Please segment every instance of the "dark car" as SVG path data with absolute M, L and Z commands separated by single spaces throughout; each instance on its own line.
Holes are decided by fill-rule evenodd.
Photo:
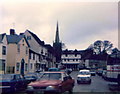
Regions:
M 27 81 L 21 76 L 23 75 L 17 74 L 0 74 L 0 91 L 2 91 L 2 93 L 7 93 L 14 92 L 26 89 L 27 85 Z
M 29 83 L 26 91 L 28 94 L 40 92 L 43 93 L 41 92 L 49 94 L 52 93 L 50 94 L 57 93 L 62 93 L 66 91 L 69 91 L 71 93 L 73 89 L 75 81 L 73 80 L 71 76 L 66 74 L 66 72 L 59 72 L 61 71 L 57 72 L 58 71 L 54 72 L 44 72 L 42 76 L 37 81 Z
M 102 69 L 98 69 L 97 72 L 98 75 L 101 76 L 102 76 L 103 70 Z
M 33 81 L 36 81 L 38 77 L 38 74 L 37 76 L 38 73 L 28 73 L 24 75 L 24 77 L 27 81 L 27 83 L 29 83 Z

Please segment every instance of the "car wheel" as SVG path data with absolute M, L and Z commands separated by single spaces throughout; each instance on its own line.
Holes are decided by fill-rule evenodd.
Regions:
M 73 94 L 73 88 L 68 91 L 70 93 L 68 94 Z
M 91 80 L 90 79 L 89 84 L 91 84 Z
M 77 80 L 77 84 L 80 84 L 79 80 L 78 82 Z
M 34 92 L 25 92 L 28 94 L 34 94 Z

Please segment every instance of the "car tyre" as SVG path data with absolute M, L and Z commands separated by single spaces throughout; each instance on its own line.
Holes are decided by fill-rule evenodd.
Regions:
M 25 92 L 28 94 L 34 94 L 34 92 Z
M 70 93 L 68 94 L 73 94 L 73 88 L 68 91 Z
M 78 82 L 77 80 L 77 84 L 80 84 L 79 80 Z
M 91 84 L 91 80 L 90 79 L 89 84 Z

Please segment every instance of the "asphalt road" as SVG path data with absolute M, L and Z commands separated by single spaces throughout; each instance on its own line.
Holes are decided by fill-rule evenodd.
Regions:
M 71 75 L 75 80 L 76 81 L 75 86 L 73 90 L 73 92 L 111 92 L 108 87 L 108 83 L 110 82 L 108 82 L 103 79 L 102 78 L 102 77 L 97 75 L 95 76 L 90 77 L 92 78 L 92 80 L 91 84 L 77 84 L 77 80 L 76 82 L 78 72 L 76 71 L 74 72 L 72 72 Z

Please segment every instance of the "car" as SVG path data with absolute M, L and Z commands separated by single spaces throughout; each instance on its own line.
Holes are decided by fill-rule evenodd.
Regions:
M 87 69 L 83 70 L 80 70 L 77 76 L 77 82 L 78 84 L 83 83 L 89 83 L 90 85 L 91 81 L 91 77 L 90 70 L 85 70 Z
M 2 93 L 8 93 L 15 92 L 19 91 L 24 90 L 27 88 L 27 82 L 23 77 L 22 75 L 18 74 L 0 74 L 0 91 L 2 91 Z
M 90 70 L 91 76 L 95 76 L 96 75 L 96 71 L 94 70 Z
M 98 69 L 97 72 L 98 75 L 101 76 L 102 76 L 103 70 L 104 69 Z
M 73 89 L 75 82 L 75 80 L 69 75 L 65 73 L 67 72 L 55 71 L 53 72 L 43 72 L 43 74 L 37 81 L 29 83 L 26 91 L 27 94 L 36 93 L 38 92 L 48 94 L 52 93 L 50 94 L 57 93 L 62 93 L 68 91 L 71 93 Z
M 58 68 L 49 68 L 48 71 L 60 71 L 60 69 Z
M 38 74 L 37 76 L 38 73 L 28 73 L 24 75 L 24 77 L 27 81 L 27 83 L 29 83 L 33 81 L 36 81 L 38 77 Z

